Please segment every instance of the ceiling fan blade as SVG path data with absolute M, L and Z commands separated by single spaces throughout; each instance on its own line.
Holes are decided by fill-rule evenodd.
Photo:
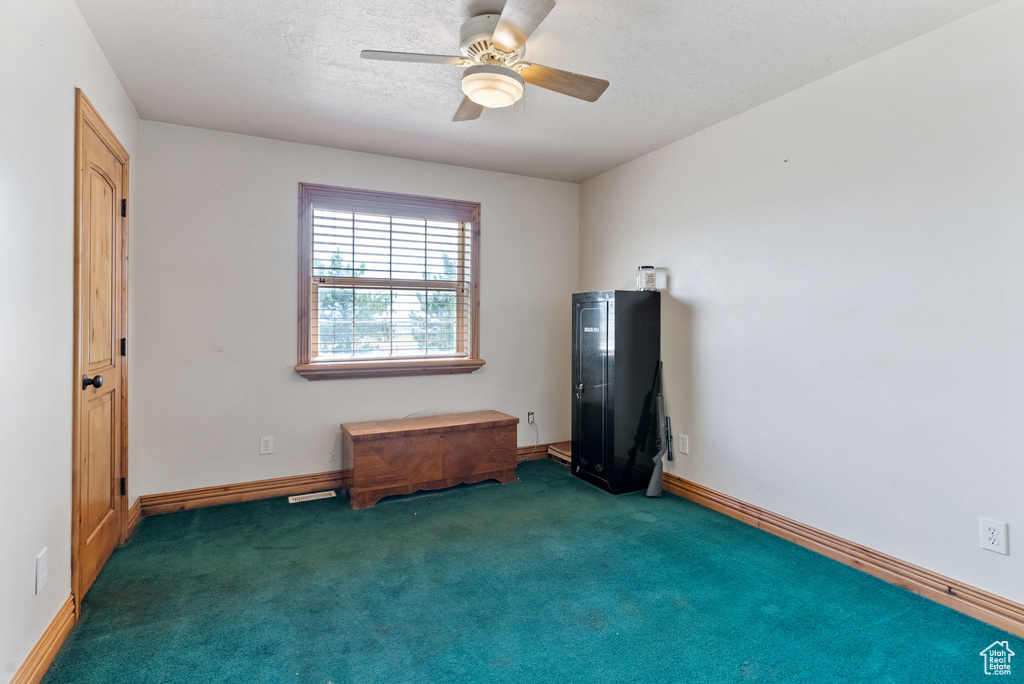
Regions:
M 507 0 L 497 25 L 492 35 L 491 42 L 500 49 L 506 52 L 514 52 L 520 48 L 548 14 L 555 6 L 555 0 Z
M 519 72 L 523 79 L 527 83 L 590 102 L 596 101 L 610 85 L 609 81 L 535 64 L 528 64 Z
M 405 62 L 445 64 L 461 66 L 467 65 L 472 63 L 472 61 L 462 56 L 450 56 L 427 54 L 381 51 L 367 50 L 363 50 L 360 54 L 361 58 L 373 60 Z
M 457 110 L 452 120 L 453 122 L 473 120 L 479 118 L 485 107 L 474 102 L 467 97 L 464 97 Z

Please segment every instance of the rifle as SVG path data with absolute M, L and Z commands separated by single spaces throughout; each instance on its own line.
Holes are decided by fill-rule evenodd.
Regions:
M 672 453 L 672 434 L 670 418 L 665 415 L 665 407 L 663 394 L 659 391 L 656 398 L 658 434 L 656 440 L 657 452 L 653 458 L 654 468 L 646 494 L 649 498 L 658 498 L 662 497 L 664 460 L 673 460 Z M 661 366 L 659 361 L 659 376 Z

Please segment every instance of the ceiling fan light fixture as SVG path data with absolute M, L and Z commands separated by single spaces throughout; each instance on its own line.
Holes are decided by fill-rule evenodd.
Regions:
M 462 89 L 466 96 L 475 103 L 488 108 L 498 108 L 511 106 L 523 96 L 524 90 L 524 82 L 521 76 L 513 69 L 493 64 L 482 64 L 466 68 L 462 80 Z

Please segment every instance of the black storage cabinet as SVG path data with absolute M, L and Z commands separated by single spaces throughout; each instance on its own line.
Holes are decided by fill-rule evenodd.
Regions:
M 652 472 L 656 438 L 655 396 L 660 390 L 658 371 L 660 356 L 660 292 L 616 290 L 573 294 L 572 397 L 572 474 L 614 494 L 646 489 Z

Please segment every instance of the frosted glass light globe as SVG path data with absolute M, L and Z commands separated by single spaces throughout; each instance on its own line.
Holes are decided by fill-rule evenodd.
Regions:
M 471 66 L 465 69 L 462 81 L 462 89 L 466 96 L 475 103 L 488 108 L 498 108 L 510 106 L 520 99 L 524 92 L 524 82 L 520 75 L 512 69 L 507 67 L 489 64 Z

